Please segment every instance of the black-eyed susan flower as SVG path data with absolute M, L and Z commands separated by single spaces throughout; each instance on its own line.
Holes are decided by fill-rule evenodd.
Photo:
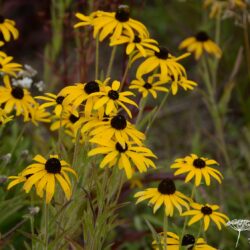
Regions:
M 136 74 L 136 76 L 139 80 L 144 75 L 150 73 L 154 71 L 158 71 L 160 76 L 160 79 L 164 81 L 168 79 L 168 75 L 173 75 L 176 80 L 180 74 L 186 76 L 186 71 L 184 67 L 177 61 L 179 61 L 189 55 L 189 53 L 186 53 L 178 57 L 174 57 L 167 49 L 163 47 L 159 47 L 159 52 L 158 52 L 151 50 L 147 50 L 147 57 L 144 62 L 141 63 L 138 68 Z M 140 53 L 137 53 L 132 59 L 132 63 L 136 60 L 141 57 Z
M 159 52 L 158 42 L 156 40 L 146 37 L 144 38 L 137 35 L 135 35 L 132 41 L 129 36 L 121 36 L 118 40 L 114 40 L 110 42 L 110 46 L 115 46 L 123 44 L 127 44 L 126 49 L 126 54 L 129 55 L 134 51 L 138 51 L 144 57 L 148 56 L 147 55 L 147 49 L 150 49 L 154 51 Z
M 25 117 L 24 121 L 27 122 L 31 121 L 34 125 L 38 126 L 38 122 L 43 122 L 47 123 L 51 122 L 51 117 L 50 119 L 51 114 L 44 109 L 39 106 L 39 104 L 35 104 L 29 111 L 28 117 Z
M 138 145 L 142 145 L 142 140 L 146 139 L 145 138 L 145 135 L 141 132 L 139 131 L 128 121 L 126 119 L 123 115 L 118 114 L 110 117 L 104 117 L 103 120 L 95 120 L 88 122 L 82 127 L 82 131 L 83 133 L 88 131 L 90 136 L 94 138 L 98 138 L 101 142 L 105 142 L 114 138 L 123 146 L 121 147 L 125 147 L 125 143 L 130 140 L 131 140 L 138 144 Z
M 60 117 L 56 116 L 55 115 L 54 120 L 49 128 L 53 131 L 57 130 L 61 127 L 63 127 L 67 129 L 71 129 L 73 131 L 77 132 L 77 131 L 86 120 L 84 117 L 82 117 L 80 113 L 72 112 L 71 109 L 67 109 L 62 112 Z
M 205 32 L 204 31 L 200 31 L 194 36 L 186 38 L 179 46 L 180 49 L 186 49 L 188 52 L 193 53 L 194 53 L 195 57 L 196 60 L 200 59 L 201 56 L 206 52 L 209 54 L 213 55 L 218 58 L 220 58 L 222 54 L 222 52 L 218 45 L 210 39 L 209 35 Z
M 148 188 L 144 191 L 137 192 L 133 197 L 138 198 L 136 204 L 145 200 L 149 199 L 149 204 L 153 206 L 153 210 L 154 214 L 161 206 L 164 206 L 166 215 L 172 217 L 174 213 L 175 207 L 179 212 L 181 215 L 182 211 L 182 206 L 186 207 L 186 209 L 189 209 L 189 206 L 190 198 L 189 198 L 180 192 L 176 190 L 176 188 L 175 184 L 173 180 L 167 178 L 161 181 L 157 188 Z
M 166 82 L 165 80 L 163 81 L 159 79 L 159 74 L 154 74 L 154 75 L 147 77 L 147 81 L 146 82 L 143 78 L 132 80 L 130 85 L 129 88 L 131 89 L 135 89 L 142 93 L 142 97 L 145 98 L 150 94 L 155 98 L 157 98 L 157 93 L 158 91 L 163 92 L 168 92 L 168 89 L 162 85 L 166 84 Z
M 198 157 L 197 155 L 193 154 L 190 155 L 183 158 L 179 158 L 175 160 L 175 163 L 171 165 L 171 168 L 177 169 L 174 174 L 174 175 L 187 174 L 185 180 L 185 182 L 189 182 L 192 178 L 195 178 L 195 185 L 198 186 L 200 185 L 202 179 L 204 178 L 206 185 L 210 185 L 211 181 L 211 177 L 215 178 L 220 184 L 223 177 L 221 173 L 216 169 L 211 167 L 210 165 L 219 165 L 215 160 L 202 157 Z
M 173 95 L 176 95 L 178 91 L 178 87 L 180 87 L 184 89 L 185 91 L 189 90 L 193 90 L 196 85 L 197 87 L 197 83 L 193 81 L 189 80 L 188 80 L 186 76 L 181 76 L 181 75 L 177 78 L 179 79 L 174 79 L 173 75 L 172 77 L 171 75 L 171 90 Z
M 0 108 L 0 125 L 4 125 L 5 124 L 13 119 L 13 116 L 8 116 L 4 110 L 5 109 Z
M 45 93 L 45 95 L 43 96 L 36 96 L 35 99 L 39 99 L 45 101 L 47 101 L 39 106 L 41 107 L 39 108 L 43 109 L 49 107 L 54 107 L 53 113 L 54 112 L 56 116 L 60 117 L 62 110 L 67 106 L 63 104 L 63 99 L 64 101 L 65 96 L 61 95 L 57 95 L 50 93 Z
M 11 62 L 13 59 L 13 57 L 9 56 L 8 57 L 5 53 L 5 56 L 1 55 L 0 58 L 0 73 L 2 73 L 10 75 L 16 77 L 16 72 L 19 72 L 21 70 L 22 66 L 22 65 L 17 63 Z
M 93 108 L 96 110 L 100 109 L 100 108 L 105 106 L 104 111 L 106 115 L 110 115 L 112 112 L 117 113 L 118 109 L 119 106 L 123 108 L 129 116 L 131 118 L 133 117 L 132 116 L 131 112 L 124 103 L 129 104 L 138 107 L 136 103 L 127 97 L 130 96 L 134 96 L 134 94 L 133 93 L 129 91 L 119 92 L 120 85 L 119 81 L 116 80 L 112 82 L 111 86 L 104 86 L 102 90 L 102 91 L 97 92 L 90 95 L 93 96 L 97 96 L 98 98 L 95 103 Z
M 24 182 L 23 189 L 28 193 L 31 189 L 34 184 L 36 187 L 36 192 L 40 197 L 44 197 L 44 190 L 46 194 L 46 203 L 50 203 L 50 202 L 54 195 L 56 186 L 56 182 L 58 182 L 63 190 L 67 199 L 69 200 L 72 192 L 71 187 L 71 182 L 67 172 L 69 172 L 77 177 L 76 172 L 71 168 L 70 168 L 68 163 L 63 160 L 59 159 L 58 155 L 50 155 L 50 159 L 45 159 L 42 155 L 37 155 L 32 159 L 37 162 L 30 165 L 21 172 L 18 178 L 13 178 L 14 180 L 9 184 L 8 189 L 19 183 Z
M 35 101 L 28 90 L 23 88 L 19 86 L 12 86 L 11 87 L 10 82 L 8 77 L 4 77 L 4 82 L 5 86 L 0 86 L 0 104 L 4 104 L 3 110 L 7 113 L 9 113 L 13 110 L 17 111 L 16 112 L 17 117 L 18 116 L 22 114 L 25 116 L 23 117 L 28 117 L 28 115 L 31 109 L 32 109 L 32 105 L 35 105 Z
M 219 207 L 218 205 L 214 205 L 206 204 L 205 205 L 196 203 L 191 203 L 190 206 L 194 209 L 190 209 L 190 210 L 183 213 L 182 212 L 182 216 L 194 216 L 189 220 L 188 224 L 189 226 L 201 220 L 203 220 L 204 231 L 205 229 L 205 232 L 208 228 L 211 220 L 215 223 L 219 230 L 223 229 L 221 225 L 226 225 L 226 222 L 230 219 L 224 214 L 216 211 L 220 208 Z
M 3 37 L 6 42 L 10 41 L 12 35 L 15 40 L 18 38 L 19 34 L 19 33 L 15 26 L 15 21 L 8 19 L 7 19 L 0 15 L 0 32 L 2 33 Z
M 87 155 L 92 156 L 99 154 L 105 155 L 99 166 L 103 168 L 106 166 L 112 167 L 116 165 L 121 169 L 124 169 L 127 177 L 129 180 L 133 174 L 133 168 L 136 167 L 140 173 L 146 172 L 149 167 L 156 168 L 155 163 L 149 158 L 156 158 L 152 151 L 144 146 L 139 146 L 134 143 L 128 142 L 130 141 L 125 142 L 124 148 L 118 141 L 114 140 L 110 140 L 106 141 L 97 139 L 93 139 L 89 141 L 98 145 L 98 146 L 91 150 Z
M 158 234 L 159 241 L 154 240 L 152 243 L 153 249 L 156 250 L 164 249 L 164 247 L 167 243 L 167 249 L 170 250 L 180 250 L 181 246 L 187 248 L 191 250 L 215 250 L 217 249 L 213 247 L 208 245 L 204 239 L 200 237 L 197 241 L 194 236 L 190 234 L 185 234 L 181 241 L 179 236 L 172 232 L 163 233 L 163 232 Z
M 108 78 L 104 81 L 96 80 L 94 81 L 90 81 L 86 83 L 78 83 L 75 85 L 66 87 L 61 90 L 58 95 L 61 96 L 65 96 L 64 104 L 67 105 L 72 105 L 73 108 L 76 109 L 81 105 L 84 105 L 85 115 L 87 117 L 89 117 L 93 108 L 93 106 L 95 102 L 99 98 L 90 96 L 92 94 L 98 92 L 103 89 L 101 88 L 106 85 L 109 80 L 109 78 Z
M 111 40 L 116 40 L 120 38 L 122 34 L 126 31 L 126 32 L 132 40 L 136 34 L 138 34 L 142 37 L 149 37 L 149 34 L 146 28 L 142 23 L 131 18 L 130 17 L 130 11 L 128 6 L 126 5 L 120 5 L 117 10 L 116 12 L 109 12 L 99 11 L 96 13 L 96 17 L 93 19 L 92 24 L 94 28 L 94 37 L 96 37 L 98 33 L 99 35 L 98 37 L 100 41 L 103 41 L 107 36 L 111 34 Z

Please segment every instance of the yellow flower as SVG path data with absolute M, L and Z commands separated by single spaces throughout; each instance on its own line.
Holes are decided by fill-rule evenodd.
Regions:
M 110 46 L 115 46 L 126 43 L 127 45 L 126 50 L 126 54 L 129 55 L 134 51 L 139 51 L 137 52 L 141 54 L 141 56 L 146 57 L 147 53 L 146 50 L 149 49 L 150 49 L 154 51 L 159 52 L 158 42 L 155 40 L 148 37 L 146 37 L 144 38 L 137 35 L 135 35 L 132 41 L 129 36 L 122 36 L 117 40 L 113 40 L 110 42 Z
M 145 135 L 141 132 L 139 131 L 128 121 L 126 119 L 123 115 L 118 114 L 110 117 L 104 117 L 103 120 L 91 120 L 85 124 L 82 128 L 82 133 L 89 131 L 89 135 L 100 140 L 100 142 L 105 142 L 110 140 L 114 138 L 123 146 L 121 147 L 125 147 L 125 143 L 130 139 L 139 145 L 142 145 L 142 140 L 146 139 L 145 138 Z
M 13 76 L 16 77 L 16 72 L 19 72 L 21 70 L 22 66 L 21 64 L 10 62 L 14 59 L 12 58 L 14 57 L 8 56 L 4 53 L 3 55 L 1 52 L 0 57 L 0 73 L 8 74 Z
M 34 105 L 29 111 L 28 117 L 25 117 L 24 121 L 26 122 L 31 121 L 34 125 L 38 126 L 38 122 L 42 122 L 49 123 L 51 121 L 50 117 L 50 113 L 45 111 L 41 106 L 40 107 L 38 103 Z
M 19 34 L 19 33 L 15 26 L 15 22 L 13 20 L 7 19 L 6 19 L 2 16 L 0 16 L 0 31 L 2 34 L 5 41 L 10 41 L 12 35 L 15 40 L 18 38 Z
M 57 95 L 50 93 L 45 93 L 45 96 L 36 96 L 35 99 L 38 99 L 46 101 L 46 102 L 40 105 L 40 108 L 43 109 L 49 107 L 54 106 L 54 108 L 53 112 L 54 112 L 56 116 L 60 117 L 62 110 L 67 106 L 65 105 L 64 105 L 63 101 L 65 97 L 66 96 L 61 95 Z
M 215 211 L 219 209 L 219 206 L 217 205 L 212 205 L 206 204 L 204 205 L 196 203 L 191 203 L 190 206 L 194 209 L 185 212 L 180 216 L 189 216 L 189 215 L 193 216 L 192 219 L 189 220 L 188 224 L 189 226 L 197 222 L 198 221 L 203 219 L 204 230 L 206 231 L 208 228 L 211 220 L 215 223 L 219 230 L 223 229 L 222 228 L 221 225 L 225 225 L 229 219 L 225 214 Z
M 178 87 L 180 86 L 181 87 L 186 91 L 189 90 L 193 90 L 196 85 L 197 87 L 197 83 L 193 81 L 187 79 L 186 76 L 182 76 L 180 75 L 176 81 L 172 75 L 171 78 L 171 90 L 173 95 L 176 95 L 178 91 Z
M 142 23 L 131 18 L 130 19 L 130 14 L 129 7 L 125 5 L 120 5 L 117 11 L 115 12 L 109 12 L 99 11 L 96 13 L 96 17 L 93 19 L 92 24 L 94 28 L 94 37 L 96 37 L 98 33 L 99 35 L 98 37 L 100 41 L 103 41 L 110 33 L 111 35 L 111 40 L 116 40 L 120 38 L 123 34 L 125 32 L 126 32 L 132 40 L 136 34 L 138 34 L 143 37 L 147 37 L 149 36 L 148 32 L 146 28 Z
M 77 112 L 75 112 L 70 109 L 67 109 L 62 112 L 60 117 L 56 116 L 55 117 L 54 116 L 55 120 L 51 125 L 50 129 L 53 131 L 57 130 L 61 127 L 65 127 L 66 129 L 70 129 L 71 131 L 75 131 L 75 134 L 77 131 L 85 121 L 86 119 L 80 116 L 81 115 Z
M 114 167 L 112 166 L 118 165 L 119 169 L 124 169 L 126 173 L 127 178 L 130 179 L 134 173 L 133 168 L 134 166 L 138 169 L 140 173 L 146 172 L 148 167 L 157 168 L 153 162 L 150 158 L 156 158 L 156 157 L 151 150 L 143 146 L 138 146 L 131 142 L 127 141 L 126 140 L 124 148 L 118 141 L 114 140 L 110 140 L 104 141 L 97 138 L 89 141 L 93 143 L 100 145 L 92 150 L 88 153 L 88 156 L 93 156 L 99 154 L 104 154 L 105 156 L 100 164 L 100 167 L 103 168 L 108 165 L 110 167 Z
M 74 28 L 77 28 L 90 25 L 91 27 L 93 19 L 95 18 L 98 12 L 94 12 L 89 16 L 87 16 L 81 13 L 76 13 L 75 15 L 79 20 L 80 18 L 80 22 L 76 23 L 74 26 Z
M 195 54 L 195 59 L 198 60 L 199 60 L 202 55 L 206 52 L 209 54 L 213 55 L 218 58 L 220 58 L 222 54 L 222 52 L 221 50 L 216 43 L 212 41 L 206 32 L 202 31 L 200 31 L 194 36 L 186 38 L 184 41 L 183 40 L 179 46 L 179 49 L 187 49 L 187 51 Z
M 189 234 L 185 234 L 182 239 L 181 242 L 179 236 L 174 233 L 170 232 L 164 233 L 163 232 L 158 234 L 159 241 L 153 240 L 152 245 L 154 250 L 158 250 L 163 249 L 167 242 L 167 249 L 170 250 L 180 250 L 181 247 L 188 247 L 188 249 L 197 250 L 217 250 L 214 247 L 207 245 L 206 241 L 202 238 L 198 238 L 198 240 L 196 240 L 194 236 Z
M 166 81 L 163 81 L 159 79 L 157 80 L 155 79 L 159 78 L 159 74 L 155 74 L 153 75 L 148 77 L 146 82 L 143 78 L 137 79 L 132 81 L 130 86 L 128 87 L 131 89 L 137 89 L 141 94 L 142 92 L 142 97 L 145 98 L 150 94 L 155 98 L 157 98 L 157 91 L 168 92 L 168 90 L 167 88 L 162 86 L 164 84 L 166 84 Z
M 5 124 L 13 119 L 13 116 L 7 116 L 6 112 L 1 108 L 0 109 L 0 125 L 4 125 Z
M 98 92 L 103 89 L 101 88 L 106 85 L 109 80 L 109 78 L 108 78 L 103 82 L 99 80 L 92 81 L 85 83 L 78 83 L 75 85 L 66 87 L 61 90 L 58 95 L 61 96 L 65 96 L 64 103 L 66 106 L 71 105 L 73 106 L 73 110 L 77 108 L 81 105 L 85 104 L 85 109 L 84 107 L 86 117 L 89 117 L 93 108 L 95 101 L 99 98 L 90 96 L 92 94 Z M 103 110 L 101 108 L 100 112 Z
M 7 190 L 8 190 L 18 184 L 24 182 L 28 179 L 29 175 L 28 177 L 20 175 L 16 176 L 10 176 L 7 178 L 12 180 L 9 184 L 7 188 Z
M 211 180 L 210 178 L 212 177 L 218 181 L 220 184 L 223 177 L 222 174 L 216 169 L 209 166 L 212 165 L 220 165 L 214 160 L 202 157 L 198 157 L 197 155 L 193 154 L 190 155 L 192 156 L 187 156 L 184 158 L 180 158 L 176 159 L 174 164 L 171 165 L 171 168 L 177 169 L 174 174 L 175 175 L 185 174 L 188 173 L 185 178 L 185 182 L 189 182 L 192 178 L 195 178 L 195 186 L 199 186 L 203 177 L 205 180 L 206 185 L 210 185 Z
M 189 198 L 180 192 L 176 190 L 176 188 L 175 184 L 173 180 L 167 178 L 167 179 L 162 180 L 158 186 L 158 188 L 148 188 L 144 191 L 137 192 L 133 197 L 138 198 L 136 204 L 147 199 L 150 199 L 148 203 L 151 205 L 154 205 L 153 211 L 154 213 L 163 205 L 165 208 L 165 214 L 168 216 L 172 217 L 174 213 L 174 210 L 176 207 L 180 214 L 182 213 L 182 206 L 186 207 L 186 209 L 189 209 L 189 206 L 190 198 Z
M 173 75 L 176 80 L 180 74 L 186 76 L 186 71 L 185 69 L 178 61 L 188 56 L 189 54 L 190 53 L 183 54 L 183 55 L 179 57 L 175 57 L 171 55 L 167 49 L 163 47 L 159 47 L 159 52 L 153 51 L 151 50 L 147 50 L 147 57 L 144 62 L 140 64 L 137 70 L 136 75 L 138 79 L 142 78 L 143 75 L 148 74 L 156 70 L 159 70 L 160 80 L 164 80 L 163 81 L 168 79 L 168 75 Z M 132 58 L 132 62 L 141 57 L 140 53 L 138 53 Z
M 5 77 L 4 80 L 5 86 L 0 86 L 0 105 L 4 103 L 4 107 L 3 109 L 6 113 L 10 113 L 12 110 L 16 110 L 16 115 L 18 116 L 22 114 L 25 116 L 23 117 L 28 117 L 30 111 L 31 111 L 32 107 L 35 103 L 35 101 L 30 94 L 29 91 L 19 86 L 14 86 L 13 88 L 10 84 L 10 81 L 8 77 Z
M 100 109 L 102 107 L 106 106 L 104 110 L 106 115 L 110 115 L 113 111 L 115 114 L 118 110 L 119 105 L 120 106 L 126 111 L 130 118 L 132 118 L 132 115 L 130 110 L 126 107 L 124 103 L 125 103 L 138 107 L 136 103 L 128 98 L 126 97 L 135 95 L 132 92 L 128 91 L 120 92 L 118 91 L 120 87 L 120 82 L 116 80 L 114 82 L 113 80 L 111 87 L 109 86 L 104 86 L 102 91 L 97 92 L 90 95 L 91 96 L 96 96 L 99 98 L 98 99 L 95 103 L 93 108 L 96 110 Z
M 50 159 L 46 159 L 42 156 L 38 154 L 32 159 L 37 162 L 34 163 L 25 168 L 16 178 L 10 176 L 10 179 L 14 179 L 7 188 L 8 189 L 19 183 L 24 182 L 23 189 L 28 193 L 31 189 L 33 185 L 35 185 L 37 194 L 42 198 L 45 190 L 46 196 L 46 203 L 50 203 L 51 200 L 54 195 L 55 191 L 55 185 L 57 180 L 65 194 L 67 199 L 69 200 L 71 196 L 72 192 L 71 187 L 71 183 L 67 171 L 73 174 L 77 177 L 76 172 L 71 168 L 70 168 L 68 163 L 63 160 L 59 160 L 58 155 L 50 155 Z

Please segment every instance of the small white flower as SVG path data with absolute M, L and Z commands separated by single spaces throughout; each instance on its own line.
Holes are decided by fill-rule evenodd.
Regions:
M 40 82 L 34 83 L 34 87 L 35 85 L 40 92 L 41 92 L 45 89 L 45 85 L 43 81 L 38 81 Z
M 32 215 L 38 214 L 40 210 L 41 209 L 37 206 L 33 207 L 35 206 L 30 206 L 32 207 L 28 207 L 29 213 Z
M 2 156 L 1 159 L 3 161 L 7 164 L 9 163 L 12 156 L 11 153 L 7 153 L 7 154 Z
M 228 222 L 227 221 L 227 226 L 229 226 L 235 230 L 238 231 L 250 231 L 250 220 L 244 219 L 235 219 L 233 220 L 232 220 Z
M 235 219 L 230 221 L 226 223 L 226 225 L 232 228 L 237 231 L 238 231 L 238 236 L 236 244 L 235 248 L 236 247 L 238 246 L 239 238 L 240 240 L 240 235 L 242 231 L 250 231 L 250 220 L 244 219 Z
M 15 86 L 21 86 L 23 88 L 30 89 L 33 81 L 32 79 L 28 77 L 25 77 L 21 79 L 12 79 L 12 85 Z
M 20 77 L 34 77 L 37 73 L 38 72 L 29 65 L 25 64 L 24 67 L 24 69 L 18 72 L 17 76 Z

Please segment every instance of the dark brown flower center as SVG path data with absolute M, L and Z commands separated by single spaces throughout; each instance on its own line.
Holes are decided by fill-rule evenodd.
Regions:
M 1 15 L 0 16 L 0 24 L 4 23 L 5 18 Z
M 198 158 L 193 161 L 193 166 L 197 168 L 201 168 L 200 169 L 205 167 L 206 165 L 205 161 L 200 158 Z
M 137 35 L 135 35 L 133 42 L 136 43 L 140 43 L 141 42 L 141 38 Z
M 113 100 L 115 100 L 119 99 L 119 93 L 118 92 L 114 90 L 110 90 L 108 93 L 108 97 Z
M 146 83 L 142 86 L 147 89 L 151 89 L 152 88 L 152 84 L 148 83 Z
M 161 194 L 165 194 L 170 195 L 175 193 L 176 189 L 174 182 L 170 179 L 168 178 L 163 180 L 162 180 L 158 186 L 158 190 Z
M 187 234 L 183 236 L 181 245 L 183 246 L 192 245 L 195 243 L 195 237 L 193 235 Z
M 122 115 L 116 115 L 118 116 L 114 116 L 111 120 L 111 126 L 116 129 L 118 130 L 122 130 L 126 128 L 127 124 L 127 122 L 124 116 Z
M 28 179 L 34 174 L 29 174 L 27 175 L 23 176 L 27 179 Z
M 209 207 L 208 206 L 204 206 L 201 208 L 201 212 L 205 215 L 209 215 L 212 214 L 213 210 Z
M 130 11 L 128 6 L 126 5 L 121 5 L 118 7 L 118 11 L 117 9 L 115 16 L 116 20 L 118 20 L 120 22 L 127 22 L 129 20 L 130 16 Z
M 20 100 L 23 99 L 24 95 L 24 91 L 21 87 L 17 86 L 15 88 L 14 86 L 11 92 L 11 95 L 15 98 Z
M 94 81 L 91 81 L 85 84 L 87 85 L 84 86 L 84 90 L 87 94 L 96 93 L 94 92 L 99 92 L 100 88 L 99 89 L 99 85 L 98 83 Z
M 117 142 L 115 146 L 117 151 L 121 152 L 119 153 L 125 153 L 123 152 L 127 151 L 128 147 L 127 143 L 125 143 L 125 148 L 123 148 L 121 144 L 118 142 Z
M 74 116 L 76 115 L 71 114 L 69 118 L 70 122 L 74 124 L 74 123 L 78 121 L 80 117 Z
M 60 173 L 61 169 L 61 165 L 60 161 L 56 158 L 51 158 L 47 160 L 45 164 L 45 168 L 48 173 L 50 173 L 55 174 Z
M 168 49 L 167 49 L 163 47 L 159 47 L 159 52 L 156 52 L 155 50 L 155 56 L 159 58 L 159 59 L 163 59 L 166 60 L 168 58 L 169 54 L 169 53 Z
M 62 104 L 63 101 L 65 97 L 63 96 L 58 96 L 56 99 L 56 103 L 58 104 Z
M 207 33 L 203 31 L 201 31 L 197 33 L 195 37 L 196 37 L 196 40 L 200 42 L 204 42 L 209 40 L 209 37 Z

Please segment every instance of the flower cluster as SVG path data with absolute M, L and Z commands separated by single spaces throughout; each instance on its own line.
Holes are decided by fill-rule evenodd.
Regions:
M 212 220 L 220 231 L 222 229 L 222 225 L 226 225 L 226 223 L 229 219 L 225 214 L 218 212 L 219 206 L 217 205 L 205 204 L 201 204 L 194 202 L 194 193 L 189 197 L 176 190 L 176 185 L 172 179 L 164 179 L 159 184 L 157 188 L 148 188 L 144 191 L 137 192 L 133 197 L 138 198 L 136 204 L 145 200 L 149 200 L 149 205 L 152 205 L 154 214 L 162 205 L 165 211 L 164 216 L 174 216 L 175 207 L 181 216 L 193 216 L 188 223 L 189 227 L 200 220 L 205 232 L 209 228 L 210 222 Z M 194 177 L 195 181 L 193 186 L 193 190 L 202 184 L 202 180 L 204 179 L 207 186 L 209 186 L 211 182 L 211 176 L 220 183 L 223 176 L 216 168 L 210 166 L 219 164 L 214 160 L 203 157 L 199 157 L 193 153 L 192 155 L 176 159 L 170 168 L 177 169 L 174 173 L 174 175 L 179 175 L 186 174 L 185 183 L 190 182 Z M 157 242 L 156 239 L 152 244 L 155 249 L 160 249 L 158 245 L 163 246 L 167 244 L 166 242 L 177 247 L 172 249 L 179 249 L 179 247 L 189 245 L 195 247 L 191 249 L 215 249 L 207 245 L 203 238 L 199 238 L 195 239 L 192 235 L 182 235 L 181 241 L 176 234 L 169 232 L 164 232 L 159 234 L 159 238 Z M 188 210 L 182 213 L 182 207 L 184 207 Z M 188 237 L 189 240 L 187 244 L 185 243 Z
M 31 122 L 36 125 L 40 122 L 50 123 L 49 129 L 53 132 L 63 133 L 69 136 L 72 142 L 79 143 L 81 147 L 87 146 L 88 150 L 87 157 L 102 156 L 95 159 L 101 169 L 105 168 L 110 169 L 116 167 L 130 179 L 137 173 L 144 173 L 157 167 L 154 161 L 157 157 L 146 145 L 146 134 L 140 130 L 141 118 L 147 98 L 151 95 L 155 100 L 162 91 L 166 98 L 168 92 L 177 95 L 179 88 L 192 91 L 198 84 L 188 79 L 186 69 L 180 62 L 193 52 L 197 60 L 205 53 L 211 54 L 219 58 L 222 53 L 220 49 L 203 30 L 193 37 L 189 37 L 180 44 L 180 49 L 187 49 L 187 53 L 177 56 L 173 55 L 167 47 L 160 46 L 158 42 L 150 37 L 149 31 L 142 23 L 130 17 L 130 11 L 127 5 L 120 5 L 116 12 L 95 11 L 88 16 L 77 12 L 76 17 L 80 20 L 73 28 L 79 28 L 87 26 L 93 28 L 93 37 L 99 43 L 109 38 L 109 45 L 112 49 L 112 53 L 105 78 L 98 70 L 98 61 L 96 61 L 96 79 L 86 80 L 69 85 L 61 89 L 56 93 L 46 92 L 33 97 L 30 87 L 34 83 L 31 78 L 35 73 L 30 72 L 30 68 L 24 70 L 20 64 L 12 62 L 13 58 L 0 51 L 0 71 L 3 83 L 0 87 L 0 126 L 12 120 L 14 116 L 23 116 L 24 122 Z M 149 205 L 153 206 L 153 213 L 164 207 L 164 218 L 176 216 L 176 209 L 180 216 L 194 216 L 188 221 L 189 226 L 199 221 L 205 232 L 213 221 L 220 231 L 228 219 L 225 214 L 218 212 L 219 206 L 206 203 L 200 204 L 196 202 L 194 190 L 204 183 L 209 186 L 214 178 L 220 185 L 224 176 L 214 166 L 220 165 L 214 160 L 192 154 L 178 159 L 169 167 L 175 170 L 174 176 L 184 175 L 185 183 L 190 183 L 194 179 L 192 195 L 188 196 L 180 191 L 173 178 L 166 178 L 160 181 L 157 187 L 151 187 L 136 193 L 137 203 L 147 200 Z M 50 203 L 55 195 L 57 182 L 69 201 L 72 195 L 72 181 L 69 177 L 69 173 L 78 176 L 74 166 L 61 159 L 61 152 L 57 152 L 46 158 L 38 154 L 32 159 L 36 162 L 28 166 L 16 176 L 10 176 L 9 189 L 22 182 L 24 192 L 29 193 L 34 186 L 37 195 L 45 198 L 46 203 Z M 154 249 L 160 249 L 164 246 L 170 244 L 172 249 L 178 249 L 184 245 L 190 249 L 213 250 L 202 237 L 186 234 L 184 225 L 182 236 L 164 230 L 152 244 Z M 127 67 L 121 80 L 111 79 L 111 71 L 116 48 L 121 45 L 125 45 L 125 52 L 128 57 Z M 14 22 L 0 17 L 0 28 L 6 43 L 13 36 L 15 40 L 19 36 Z M 127 75 L 130 67 L 135 66 L 135 60 L 139 66 L 135 70 L 135 75 L 131 82 L 127 82 Z

